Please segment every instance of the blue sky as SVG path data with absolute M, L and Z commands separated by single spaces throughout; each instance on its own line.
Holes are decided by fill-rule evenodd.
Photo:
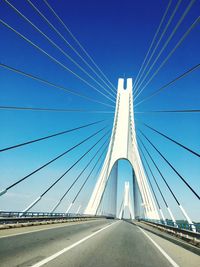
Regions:
M 115 86 L 119 77 L 136 77 L 168 2 L 155 0 L 151 1 L 58 1 L 48 1 Z M 58 137 L 14 150 L 1 153 L 0 158 L 1 171 L 0 178 L 0 189 L 4 188 L 46 162 L 79 141 L 80 137 L 85 138 L 105 125 L 112 126 L 113 114 L 94 114 L 39 112 L 25 111 L 10 111 L 0 110 L 1 121 L 0 142 L 1 148 L 102 119 L 108 120 L 103 123 L 78 132 Z M 113 104 L 106 98 L 86 85 L 40 52 L 4 26 L 0 25 L 1 36 L 0 49 L 2 63 L 41 77 L 51 82 L 73 89 L 90 97 L 108 104 Z M 1 91 L 0 106 L 25 106 L 49 108 L 74 108 L 106 110 L 112 111 L 110 107 L 87 101 L 7 70 L 0 68 L 0 85 Z M 7 195 L 1 197 L 0 208 L 22 210 L 31 202 L 68 167 L 98 139 L 96 137 L 72 153 L 10 190 Z M 190 75 L 171 86 L 158 95 L 138 106 L 135 111 L 174 109 L 199 109 L 200 97 L 199 88 L 200 80 L 199 69 Z M 200 148 L 199 138 L 200 132 L 199 114 L 149 114 L 135 114 L 137 119 L 143 121 L 198 152 Z M 189 35 L 155 78 L 139 97 L 138 101 L 195 65 L 199 63 L 200 55 L 199 46 L 200 38 L 198 25 Z M 200 193 L 200 182 L 199 178 L 200 168 L 199 159 L 147 129 L 143 128 L 145 132 L 175 166 L 192 186 Z M 89 81 L 88 77 L 80 71 L 30 25 L 15 13 L 5 2 L 1 0 L 0 18 L 26 36 L 68 67 Z M 200 220 L 199 202 L 179 179 L 149 146 L 148 147 L 182 204 L 193 220 Z M 80 64 L 80 60 L 50 28 L 25 0 L 9 1 L 15 6 Z M 70 173 L 34 208 L 38 210 L 49 210 L 62 194 L 91 157 L 92 153 Z M 176 44 L 182 35 L 199 15 L 199 1 L 196 1 L 175 35 L 167 47 L 159 61 L 157 67 Z M 32 1 L 77 50 L 82 52 L 48 9 L 43 1 Z M 122 194 L 124 180 L 131 180 L 130 166 L 126 163 L 120 161 L 119 196 L 119 202 Z M 89 195 L 95 183 L 95 176 L 88 183 L 87 189 L 83 191 L 75 207 L 86 205 Z M 175 17 L 164 38 L 163 43 L 171 32 L 190 1 L 184 0 L 180 6 Z M 182 218 L 173 199 L 158 176 L 162 188 L 177 218 Z M 60 207 L 59 211 L 64 211 L 77 190 L 78 185 L 69 195 Z M 171 13 L 178 1 L 172 1 Z

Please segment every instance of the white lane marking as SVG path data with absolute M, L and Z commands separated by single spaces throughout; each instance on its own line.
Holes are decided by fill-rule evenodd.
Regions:
M 33 230 L 31 231 L 24 232 L 12 234 L 4 235 L 5 236 L 0 236 L 0 239 L 3 238 L 16 236 L 20 235 L 27 234 L 35 232 L 39 232 L 41 231 L 53 229 L 58 228 L 74 225 L 76 225 L 77 224 L 78 226 L 77 222 L 69 222 L 67 223 L 66 221 L 66 225 L 61 224 L 61 225 L 54 226 L 46 228 Z M 90 221 L 84 221 L 78 223 L 80 224 L 94 222 L 100 221 L 98 220 L 92 220 Z M 18 229 L 20 228 L 15 228 L 11 229 L 4 229 L 7 230 L 11 230 Z M 28 226 L 26 227 L 30 227 L 32 226 Z M 42 225 L 37 225 L 40 226 Z M 45 226 L 44 224 L 43 226 Z M 36 225 L 35 227 L 37 227 Z
M 64 253 L 79 245 L 89 239 L 101 232 L 110 227 L 116 223 L 118 222 L 119 221 L 112 223 L 91 234 L 78 241 L 71 245 L 54 254 L 39 262 L 31 266 L 34 267 L 38 267 L 42 266 L 47 263 L 58 257 Z
M 147 238 L 152 242 L 163 255 L 172 265 L 174 267 L 180 267 L 165 251 L 148 235 L 144 230 L 139 227 L 138 227 Z

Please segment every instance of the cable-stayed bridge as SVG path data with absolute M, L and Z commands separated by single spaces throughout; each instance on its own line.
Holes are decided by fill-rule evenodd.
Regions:
M 152 39 L 136 76 L 121 76 L 114 80 L 109 77 L 70 29 L 65 21 L 65 3 L 59 4 L 45 0 L 40 1 L 26 0 L 22 3 L 12 0 L 1 0 L 2 8 L 0 20 L 3 39 L 2 44 L 2 58 L 0 64 L 2 95 L 0 110 L 2 117 L 2 126 L 0 154 L 1 160 L 0 211 L 0 244 L 1 266 L 169 266 L 200 266 L 200 219 L 199 215 L 200 185 L 198 177 L 199 173 L 199 133 L 199 92 L 195 90 L 199 80 L 199 66 L 198 55 L 194 55 L 194 63 L 169 79 L 163 84 L 155 87 L 151 85 L 160 75 L 163 79 L 162 70 L 174 58 L 186 41 L 192 39 L 199 28 L 200 17 L 197 11 L 199 5 L 197 1 L 167 1 Z M 186 107 L 182 107 L 180 97 L 172 99 L 168 92 L 185 83 L 190 79 L 190 90 L 194 95 L 194 99 L 186 97 Z M 121 167 L 124 162 L 129 165 L 130 171 Z M 156 108 L 151 108 L 149 102 L 157 103 Z M 13 58 L 10 45 L 17 54 Z M 182 123 L 185 128 L 180 131 Z

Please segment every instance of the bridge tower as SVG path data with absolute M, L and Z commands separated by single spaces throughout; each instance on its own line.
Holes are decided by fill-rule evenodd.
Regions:
M 144 208 L 145 217 L 151 219 L 159 219 L 159 215 L 147 181 L 139 153 L 138 148 L 136 137 L 135 128 L 133 109 L 132 79 L 130 78 L 127 79 L 127 85 L 124 89 L 124 79 L 120 78 L 118 81 L 118 86 L 114 120 L 112 132 L 108 150 L 105 160 L 98 179 L 88 204 L 84 212 L 85 214 L 89 214 L 93 215 L 97 214 L 98 209 L 100 205 L 110 174 L 114 165 L 118 160 L 123 159 L 127 159 L 130 163 L 133 169 L 135 176 L 136 181 L 140 192 Z
M 130 185 L 128 181 L 126 181 L 125 184 L 124 189 L 124 193 L 122 201 L 121 206 L 119 213 L 119 219 L 122 219 L 124 215 L 125 210 L 128 209 L 128 210 L 130 214 L 130 218 L 132 219 L 136 218 L 134 216 L 131 200 L 130 193 Z

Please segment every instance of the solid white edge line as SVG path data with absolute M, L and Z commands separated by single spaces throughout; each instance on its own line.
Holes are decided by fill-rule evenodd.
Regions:
M 60 225 L 53 225 L 52 223 L 52 227 L 49 227 L 41 229 L 37 229 L 30 231 L 23 232 L 19 233 L 15 233 L 2 236 L 0 236 L 0 240 L 2 238 L 14 237 L 15 236 L 21 235 L 28 234 L 32 233 L 37 232 L 48 230 L 59 228 L 65 227 L 68 226 L 76 225 L 78 223 L 76 222 L 69 222 L 71 221 L 64 223 L 60 223 Z M 99 219 L 97 220 L 80 221 L 79 220 L 79 224 L 94 222 L 100 221 L 99 220 Z M 48 225 L 34 225 L 36 226 L 32 225 L 34 226 L 24 226 L 26 227 L 30 227 L 28 228 L 33 227 L 46 226 Z M 2 231 L 7 230 L 11 230 L 18 229 L 20 228 L 12 228 L 10 229 L 2 229 Z M 20 229 L 24 229 L 23 227 Z M 67 225 L 64 225 L 65 224 Z
M 63 249 L 39 262 L 31 266 L 34 267 L 38 267 L 42 266 L 47 263 L 53 260 L 61 255 L 66 252 L 79 245 L 85 241 L 91 238 L 101 232 L 108 228 L 114 224 L 118 222 L 119 221 L 115 222 L 114 222 L 108 225 L 93 233 L 85 237 L 71 245 Z
M 145 236 L 150 240 L 163 255 L 172 265 L 174 267 L 180 267 L 165 251 L 148 235 L 144 230 L 139 227 L 138 227 Z

